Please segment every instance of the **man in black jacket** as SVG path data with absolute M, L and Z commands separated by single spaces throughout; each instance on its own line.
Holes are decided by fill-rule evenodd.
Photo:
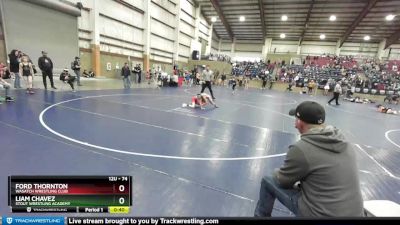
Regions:
M 14 84 L 14 88 L 17 88 L 15 89 L 21 88 L 20 80 L 22 76 L 22 75 L 19 74 L 19 69 L 20 57 L 20 51 L 14 49 L 11 52 L 8 56 L 9 56 L 10 66 L 10 71 L 14 76 L 15 79 Z
M 126 64 L 125 62 L 124 66 L 121 71 L 121 75 L 123 78 L 124 88 L 126 89 L 130 89 L 131 83 L 130 79 L 131 73 L 130 69 L 127 62 Z
M 141 64 L 136 64 L 138 65 L 134 68 L 136 75 L 137 73 L 137 83 L 139 83 L 140 85 L 141 81 L 141 72 L 142 74 L 141 68 Z
M 53 65 L 52 60 L 48 57 L 47 56 L 47 52 L 43 51 L 42 52 L 42 57 L 39 58 L 38 62 L 39 68 L 40 68 L 42 72 L 43 84 L 45 89 L 47 89 L 47 84 L 46 77 L 48 76 L 50 80 L 51 84 L 51 87 L 54 89 L 58 89 L 54 86 L 53 75 Z

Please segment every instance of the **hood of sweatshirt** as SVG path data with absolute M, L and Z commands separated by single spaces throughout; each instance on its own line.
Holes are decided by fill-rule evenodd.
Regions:
M 346 142 L 344 137 L 338 129 L 332 126 L 329 125 L 323 128 L 314 128 L 309 130 L 308 132 L 301 135 L 301 139 L 306 142 L 310 144 L 325 150 L 336 153 L 340 153 L 346 150 L 346 147 L 348 143 Z

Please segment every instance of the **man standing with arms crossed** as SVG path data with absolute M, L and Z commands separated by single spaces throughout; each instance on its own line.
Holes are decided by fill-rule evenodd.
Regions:
M 39 68 L 40 68 L 42 72 L 43 84 L 45 89 L 47 90 L 47 84 L 46 77 L 48 76 L 50 80 L 51 86 L 54 89 L 58 89 L 54 86 L 53 75 L 53 64 L 50 58 L 48 57 L 47 56 L 47 52 L 43 51 L 42 52 L 42 57 L 39 58 L 38 62 Z
M 201 93 L 203 93 L 206 87 L 209 89 L 211 95 L 213 100 L 215 99 L 211 86 L 211 81 L 213 77 L 213 74 L 211 70 L 210 71 L 208 64 L 207 67 L 203 70 L 202 75 L 202 79 L 203 83 L 202 84 L 202 88 Z

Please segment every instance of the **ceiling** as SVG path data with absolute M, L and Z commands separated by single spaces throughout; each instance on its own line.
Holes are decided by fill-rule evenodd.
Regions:
M 196 0 L 197 4 L 201 7 L 201 11 L 205 18 L 210 22 L 212 17 L 216 17 L 217 19 L 213 26 L 215 32 L 220 38 L 230 40 L 234 39 L 239 40 L 256 40 L 261 41 L 265 38 L 280 39 L 281 32 L 286 35 L 285 40 L 308 41 L 320 40 L 320 35 L 325 34 L 325 41 L 334 41 L 341 40 L 341 44 L 344 42 L 362 42 L 365 35 L 371 36 L 369 42 L 377 43 L 386 38 L 388 43 L 398 43 L 400 36 L 400 0 Z M 391 21 L 386 21 L 385 18 L 388 14 L 393 14 L 397 16 Z M 288 15 L 287 21 L 281 21 L 281 15 Z M 336 21 L 329 21 L 330 15 L 336 15 Z M 245 22 L 239 22 L 239 16 L 245 16 Z

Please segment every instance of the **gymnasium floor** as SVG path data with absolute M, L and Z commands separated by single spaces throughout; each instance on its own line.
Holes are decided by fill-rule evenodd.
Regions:
M 299 138 L 293 118 L 287 115 L 288 111 L 303 100 L 315 100 L 324 105 L 327 113 L 327 123 L 341 128 L 357 152 L 363 196 L 364 200 L 385 199 L 400 203 L 400 116 L 380 114 L 375 111 L 374 104 L 357 104 L 342 101 L 339 107 L 325 105 L 329 97 L 319 96 L 315 97 L 293 93 L 254 89 L 240 90 L 233 96 L 229 88 L 213 87 L 219 108 L 210 107 L 203 111 L 180 107 L 182 103 L 190 101 L 191 96 L 199 92 L 200 87 L 180 88 L 114 90 L 82 90 L 75 93 L 58 91 L 57 92 L 38 90 L 36 94 L 28 97 L 23 91 L 13 92 L 17 102 L 0 105 L 0 141 L 1 145 L 0 170 L 0 215 L 10 214 L 7 204 L 7 175 L 133 175 L 133 204 L 130 216 L 252 216 L 258 197 L 261 177 L 270 173 L 283 162 L 288 146 Z M 274 216 L 291 216 L 288 210 L 279 204 L 275 204 Z

